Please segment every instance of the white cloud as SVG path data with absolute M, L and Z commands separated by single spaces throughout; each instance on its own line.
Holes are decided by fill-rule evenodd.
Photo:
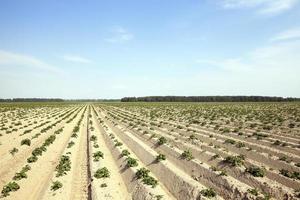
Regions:
M 264 70 L 268 71 L 273 72 L 272 70 L 284 72 L 287 75 L 291 74 L 300 73 L 300 59 L 299 55 L 300 49 L 300 40 L 289 40 L 279 43 L 272 43 L 263 47 L 258 48 L 251 51 L 245 54 L 238 58 L 230 58 L 222 60 L 214 60 L 200 59 L 195 62 L 211 66 L 215 66 L 224 70 L 232 71 L 253 72 L 263 72 Z M 280 34 L 275 36 L 276 40 L 282 40 L 296 38 L 294 34 Z
M 81 63 L 85 63 L 87 64 L 92 63 L 92 61 L 86 58 L 80 56 L 74 55 L 64 55 L 63 58 L 64 60 L 68 61 Z
M 290 29 L 282 32 L 278 34 L 271 38 L 271 41 L 282 41 L 296 39 L 300 39 L 300 28 L 292 28 L 294 29 Z
M 258 13 L 263 14 L 278 14 L 288 10 L 292 8 L 298 3 L 299 3 L 299 0 L 221 0 L 220 3 L 223 8 L 228 9 L 248 8 L 254 8 L 258 10 Z
M 32 56 L 28 55 L 14 53 L 2 50 L 0 50 L 0 66 L 7 67 L 14 67 L 18 66 L 25 67 L 31 67 L 43 70 L 45 70 L 53 72 L 61 72 L 59 69 L 47 63 Z
M 105 41 L 112 43 L 122 43 L 132 40 L 134 37 L 134 35 L 127 30 L 121 27 L 115 27 L 112 31 L 112 36 L 108 38 L 105 39 Z

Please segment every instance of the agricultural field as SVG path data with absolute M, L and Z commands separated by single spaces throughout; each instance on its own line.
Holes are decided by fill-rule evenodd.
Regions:
M 156 200 L 169 199 L 187 200 L 210 199 L 234 199 L 281 200 L 300 199 L 300 103 L 191 103 L 113 103 L 14 103 L 0 104 L 0 179 L 1 199 L 51 199 L 55 200 L 74 199 Z

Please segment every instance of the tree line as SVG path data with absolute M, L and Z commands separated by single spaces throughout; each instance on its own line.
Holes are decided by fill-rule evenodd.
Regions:
M 121 99 L 121 102 L 283 102 L 300 101 L 300 98 L 288 98 L 280 97 L 260 96 L 148 96 L 144 97 L 125 97 Z

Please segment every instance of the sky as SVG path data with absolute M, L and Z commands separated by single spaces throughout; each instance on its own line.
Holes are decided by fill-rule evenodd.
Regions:
M 295 97 L 300 97 L 300 0 L 105 0 L 0 0 L 0 98 L 32 97 L 49 98 L 119 98 L 127 96 L 170 95 L 200 96 L 207 95 L 253 95 Z

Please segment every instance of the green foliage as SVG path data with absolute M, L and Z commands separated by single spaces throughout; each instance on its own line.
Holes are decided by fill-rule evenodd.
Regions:
M 138 169 L 136 173 L 136 177 L 139 179 L 147 177 L 150 171 L 150 170 L 147 169 L 143 167 L 143 168 Z
M 295 171 L 293 172 L 291 172 L 285 169 L 281 169 L 280 172 L 280 174 L 284 176 L 292 179 L 296 179 L 300 180 L 300 173 Z
M 240 166 L 244 164 L 244 156 L 238 155 L 240 156 L 229 156 L 225 158 L 224 162 L 230 164 L 232 166 Z
M 129 157 L 127 159 L 127 165 L 125 166 L 130 167 L 134 167 L 138 166 L 138 163 L 136 159 Z
M 68 143 L 68 144 L 67 148 L 71 148 L 74 144 L 75 146 L 75 142 L 71 141 Z
M 163 154 L 159 154 L 158 156 L 157 154 L 156 161 L 159 162 L 165 160 L 166 160 L 166 156 Z
M 237 148 L 241 148 L 245 147 L 245 143 L 242 142 L 238 142 L 236 145 Z
M 122 151 L 121 155 L 122 157 L 130 155 L 130 152 L 126 149 Z
M 247 168 L 246 167 L 246 172 L 249 173 L 255 177 L 264 177 L 265 173 L 265 170 L 256 166 L 251 166 Z
M 56 177 L 59 177 L 67 174 L 68 173 L 66 172 L 71 170 L 71 161 L 69 156 L 63 155 L 60 160 L 59 164 L 56 167 Z
M 118 141 L 115 143 L 115 147 L 122 146 L 124 144 Z
M 38 148 L 40 147 L 37 148 L 32 151 L 32 155 L 34 156 L 38 156 L 42 155 L 43 150 L 41 149 L 43 148 Z
M 32 163 L 37 161 L 39 159 L 35 156 L 32 156 L 28 158 L 27 161 L 28 163 Z
M 31 140 L 29 139 L 24 139 L 21 141 L 21 145 L 25 145 L 30 146 L 31 144 Z
M 90 137 L 90 140 L 94 142 L 97 141 L 97 136 L 93 135 Z
M 98 151 L 93 154 L 94 161 L 99 161 L 101 157 L 103 159 L 104 158 L 104 154 L 100 151 Z
M 9 196 L 9 193 L 15 191 L 16 191 L 21 187 L 15 182 L 9 182 L 8 184 L 3 187 L 2 192 L 1 192 L 4 197 Z
M 55 191 L 61 188 L 62 188 L 63 184 L 62 183 L 58 181 L 54 181 L 53 183 L 52 181 L 51 190 Z
M 95 172 L 94 177 L 98 179 L 101 178 L 109 178 L 110 177 L 110 173 L 108 169 L 106 167 L 102 167 L 104 168 L 99 169 Z
M 200 191 L 202 195 L 208 198 L 212 198 L 216 196 L 216 192 L 211 188 L 207 189 L 204 189 Z
M 8 152 L 10 152 L 10 154 L 15 155 L 18 151 L 18 149 L 16 148 L 14 148 Z
M 191 150 L 187 149 L 189 150 L 185 150 L 181 155 L 182 158 L 188 160 L 189 161 L 193 159 L 194 158 L 192 154 Z
M 236 141 L 232 139 L 226 139 L 224 143 L 228 144 L 232 144 L 232 145 L 236 143 Z
M 166 143 L 167 143 L 167 139 L 166 138 L 162 136 L 162 138 L 161 136 L 158 140 L 158 145 L 162 145 Z
M 20 180 L 24 178 L 28 178 L 27 177 L 26 171 L 22 170 L 20 172 L 16 173 L 14 177 L 13 176 L 13 180 Z
M 246 190 L 251 194 L 255 196 L 258 196 L 259 193 L 257 189 L 255 188 L 251 189 Z
M 147 185 L 151 185 L 153 187 L 151 188 L 155 188 L 158 184 L 158 181 L 154 178 L 150 176 L 147 176 L 142 179 L 143 183 Z

